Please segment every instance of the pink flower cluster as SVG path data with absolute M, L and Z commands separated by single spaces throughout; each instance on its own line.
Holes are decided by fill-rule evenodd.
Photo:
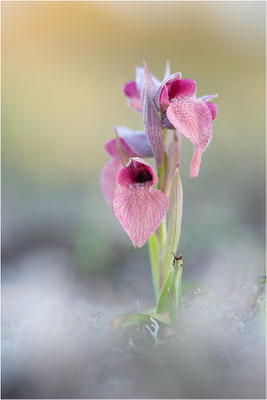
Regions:
M 136 79 L 125 84 L 123 90 L 131 108 L 143 114 L 144 131 L 136 131 L 120 126 L 116 128 L 116 138 L 108 142 L 105 147 L 111 159 L 104 168 L 101 175 L 101 183 L 103 192 L 115 215 L 129 236 L 136 248 L 141 248 L 148 238 L 159 226 L 167 212 L 169 204 L 168 197 L 160 190 L 155 189 L 158 179 L 154 169 L 143 159 L 154 157 L 158 171 L 163 166 L 165 149 L 163 129 L 177 130 L 192 142 L 194 146 L 194 150 L 190 168 L 190 174 L 191 178 L 198 176 L 203 152 L 207 147 L 212 137 L 213 122 L 217 112 L 217 105 L 210 102 L 218 95 L 210 95 L 199 98 L 196 97 L 196 82 L 189 79 L 182 79 L 180 72 L 170 75 L 168 63 L 162 83 L 149 72 L 145 63 L 144 68 L 136 67 Z

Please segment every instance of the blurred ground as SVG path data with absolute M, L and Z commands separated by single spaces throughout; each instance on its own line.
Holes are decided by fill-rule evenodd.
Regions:
M 137 397 L 159 397 L 186 397 L 241 398 L 263 397 L 263 345 L 261 325 L 245 288 L 255 289 L 264 268 L 264 2 L 138 2 L 110 3 L 2 2 L 2 311 L 2 336 L 5 348 L 4 393 L 5 397 L 134 397 L 138 380 L 143 378 Z M 200 335 L 192 317 L 188 327 L 196 334 L 189 338 L 182 354 L 183 342 L 180 336 L 178 348 L 165 350 L 176 355 L 169 363 L 160 354 L 152 355 L 147 365 L 139 354 L 111 353 L 129 338 L 113 338 L 109 330 L 111 318 L 121 313 L 136 310 L 139 299 L 142 309 L 153 304 L 153 294 L 146 246 L 137 253 L 105 203 L 99 187 L 99 175 L 108 158 L 103 149 L 104 143 L 112 137 L 112 127 L 119 124 L 142 129 L 142 118 L 127 106 L 121 90 L 123 84 L 134 76 L 134 67 L 142 63 L 144 57 L 155 76 L 162 77 L 166 60 L 170 60 L 172 72 L 181 71 L 184 77 L 195 79 L 198 85 L 198 95 L 218 93 L 219 112 L 214 124 L 214 136 L 204 156 L 199 179 L 189 180 L 189 166 L 193 149 L 191 144 L 184 139 L 181 170 L 184 190 L 183 227 L 180 246 L 184 260 L 184 297 L 190 299 L 197 288 L 208 290 L 211 314 L 207 311 L 208 325 L 215 327 L 209 333 L 200 325 Z M 235 334 L 228 336 L 224 318 L 222 328 L 215 314 L 222 309 L 225 300 L 238 307 L 238 319 L 245 324 L 244 331 L 234 325 Z M 218 365 L 215 360 L 226 357 L 224 351 L 213 352 L 208 362 L 201 348 L 208 348 L 209 339 L 217 345 L 219 338 L 212 332 L 220 332 L 235 360 Z M 191 371 L 195 387 L 191 382 L 172 386 L 166 375 L 161 386 L 157 384 L 161 368 L 174 371 L 176 367 L 181 376 Z M 199 362 L 194 370 L 189 349 L 198 341 L 197 353 Z M 198 371 L 206 369 L 212 374 L 213 385 Z M 128 376 L 119 379 L 127 364 L 119 355 L 129 362 Z M 172 383 L 176 382 L 177 375 L 169 374 Z M 60 375 L 61 365 L 68 365 Z M 180 356 L 183 362 L 174 364 Z M 72 324 L 65 326 L 70 317 Z

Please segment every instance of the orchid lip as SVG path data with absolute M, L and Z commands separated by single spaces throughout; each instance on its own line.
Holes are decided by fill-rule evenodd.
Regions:
M 169 204 L 168 198 L 162 191 L 153 189 L 158 180 L 156 173 L 150 165 L 140 158 L 136 157 L 130 159 L 129 163 L 119 171 L 117 178 L 118 183 L 121 187 L 114 198 L 113 203 L 113 211 L 124 229 L 132 241 L 136 249 L 142 247 L 152 233 L 157 229 L 167 212 Z

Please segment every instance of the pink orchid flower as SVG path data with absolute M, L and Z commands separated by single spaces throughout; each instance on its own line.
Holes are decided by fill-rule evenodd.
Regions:
M 157 183 L 158 179 L 156 174 L 152 167 L 141 158 L 136 157 L 130 159 L 128 165 L 120 170 L 117 179 L 120 186 L 113 200 L 113 209 L 115 215 L 130 238 L 136 249 L 141 248 L 145 243 L 149 237 L 159 226 L 167 212 L 169 204 L 168 198 L 159 190 L 152 189 Z
M 120 156 L 117 140 L 114 139 L 105 144 L 105 149 L 112 159 L 108 162 L 104 168 L 101 173 L 101 185 L 103 193 L 106 199 L 108 204 L 112 207 L 113 199 L 115 195 L 118 188 L 117 176 L 120 169 L 124 166 Z M 154 156 L 149 142 L 146 136 L 144 131 L 134 131 L 122 126 L 116 127 L 116 131 L 119 137 L 121 147 L 127 158 L 128 156 L 127 162 L 130 157 L 140 156 L 145 158 Z
M 181 79 L 181 74 L 177 73 L 172 75 L 164 81 L 155 92 L 154 97 L 154 101 L 157 108 L 163 112 L 163 123 L 166 116 L 171 126 L 178 130 L 194 144 L 194 152 L 190 168 L 190 178 L 198 176 L 200 167 L 202 154 L 208 146 L 212 136 L 212 122 L 216 116 L 217 110 L 217 105 L 213 103 L 208 103 L 218 95 L 210 95 L 199 98 L 196 97 L 196 85 L 195 81 L 188 79 Z

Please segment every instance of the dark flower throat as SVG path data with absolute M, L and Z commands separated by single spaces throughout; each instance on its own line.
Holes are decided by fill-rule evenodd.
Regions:
M 153 178 L 150 172 L 146 170 L 143 170 L 139 172 L 136 177 L 135 180 L 136 183 L 144 183 L 148 181 L 152 181 L 153 179 Z

